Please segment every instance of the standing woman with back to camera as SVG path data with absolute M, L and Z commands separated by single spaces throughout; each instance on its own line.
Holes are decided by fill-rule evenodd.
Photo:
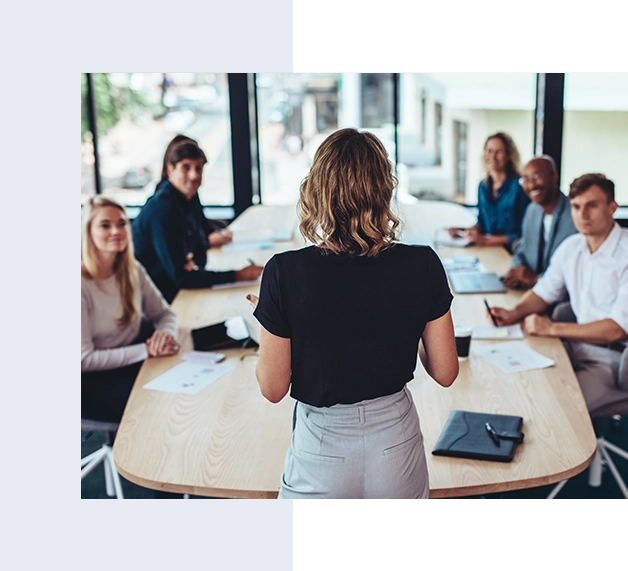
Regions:
M 314 246 L 275 255 L 265 267 L 255 316 L 262 324 L 257 375 L 262 394 L 271 402 L 278 402 L 289 392 L 297 400 L 293 436 L 281 481 L 280 498 L 427 498 L 429 491 L 427 466 L 417 412 L 406 384 L 413 378 L 418 351 L 429 375 L 444 387 L 452 384 L 459 372 L 450 309 L 452 298 L 442 264 L 432 248 L 397 244 L 395 232 L 399 222 L 389 207 L 396 182 L 383 144 L 372 134 L 344 128 L 327 137 L 316 152 L 311 170 L 301 186 L 299 205 L 300 231 Z

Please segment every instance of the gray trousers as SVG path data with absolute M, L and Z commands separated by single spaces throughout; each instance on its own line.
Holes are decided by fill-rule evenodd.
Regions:
M 622 372 L 620 376 L 620 362 L 622 358 L 622 353 L 605 347 L 572 340 L 562 340 L 577 377 L 586 403 L 591 416 L 603 416 L 618 413 L 625 413 L 628 409 L 628 381 L 622 365 Z M 552 316 L 554 321 L 569 322 L 576 322 L 575 317 L 568 303 L 566 305 L 560 304 L 555 310 Z M 623 361 L 627 361 L 624 355 Z
M 398 393 L 354 404 L 320 408 L 297 402 L 296 409 L 296 421 L 291 444 L 286 457 L 279 498 L 286 499 L 317 498 L 427 498 L 429 493 L 427 466 L 418 415 L 409 390 L 405 388 Z

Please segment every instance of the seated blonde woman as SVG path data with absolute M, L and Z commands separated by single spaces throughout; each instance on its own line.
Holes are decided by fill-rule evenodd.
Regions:
M 109 198 L 98 196 L 91 198 L 83 208 L 81 242 L 81 395 L 82 417 L 97 420 L 119 422 L 127 400 L 142 363 L 145 359 L 175 354 L 179 350 L 176 317 L 143 268 L 134 258 L 129 221 L 122 206 Z

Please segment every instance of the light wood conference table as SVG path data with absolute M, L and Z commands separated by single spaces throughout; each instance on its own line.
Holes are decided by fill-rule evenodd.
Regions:
M 430 498 L 454 497 L 506 491 L 550 484 L 570 477 L 584 470 L 594 457 L 596 441 L 586 406 L 565 350 L 559 340 L 526 336 L 523 343 L 555 361 L 555 367 L 507 375 L 472 352 L 475 347 L 495 341 L 472 341 L 470 358 L 461 360 L 459 377 L 450 388 L 443 388 L 429 378 L 418 360 L 414 380 L 409 383 L 421 421 L 430 478 Z M 254 348 L 224 351 L 236 369 L 194 396 L 143 389 L 143 385 L 180 362 L 183 356 L 146 360 L 131 393 L 114 446 L 114 456 L 119 472 L 130 481 L 153 489 L 215 497 L 276 498 L 285 455 L 290 443 L 293 400 L 288 396 L 278 404 L 271 404 L 261 396 L 254 373 L 257 358 Z M 511 463 L 502 463 L 432 456 L 431 452 L 451 409 L 523 416 L 525 438 Z M 172 305 L 179 319 L 182 354 L 192 349 L 189 331 L 251 310 L 244 295 L 259 292 L 259 285 L 220 290 L 181 290 Z M 424 203 L 400 206 L 406 235 L 430 235 L 444 225 L 464 225 L 467 214 L 461 206 Z M 236 241 L 239 234 L 249 239 L 258 228 L 288 229 L 296 226 L 295 207 L 253 207 L 248 210 L 231 225 Z M 522 293 L 511 291 L 504 294 L 454 294 L 452 313 L 457 324 L 488 323 L 483 297 L 492 305 L 513 306 Z M 210 250 L 208 266 L 215 270 L 246 266 L 248 257 L 262 264 L 276 252 L 304 246 L 296 227 L 293 242 L 279 242 L 269 250 L 223 252 Z M 490 269 L 501 275 L 509 268 L 510 256 L 503 248 L 436 248 L 441 257 L 475 255 Z M 434 207 L 442 219 L 435 220 Z

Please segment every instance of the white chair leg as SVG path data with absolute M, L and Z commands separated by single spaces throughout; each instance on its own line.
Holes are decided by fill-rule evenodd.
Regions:
M 589 486 L 594 487 L 600 487 L 602 482 L 602 457 L 600 452 L 601 446 L 598 439 L 598 442 L 594 458 L 589 468 L 589 473 L 588 482 Z
M 106 451 L 102 448 L 96 451 L 82 460 L 81 480 L 82 479 L 92 472 L 94 468 L 100 464 L 104 459 L 106 455 Z
M 102 454 L 102 450 L 100 449 L 81 459 L 81 468 L 82 468 L 87 464 L 91 462 L 93 458 L 98 458 L 103 455 Z
M 108 472 L 109 472 L 111 481 L 113 485 L 114 494 L 109 495 L 115 495 L 117 499 L 124 499 L 124 496 L 120 480 L 119 475 L 115 466 L 113 455 L 113 452 L 110 448 L 107 455 L 107 464 L 109 468 Z
M 554 499 L 556 496 L 562 489 L 567 482 L 569 480 L 564 480 L 560 482 L 553 488 L 553 489 L 548 496 L 547 499 Z
M 112 469 L 110 461 L 110 450 L 107 450 L 105 457 L 104 467 L 105 475 L 105 480 L 106 492 L 108 496 L 112 497 L 116 494 L 113 485 L 113 481 Z
M 628 499 L 628 489 L 613 461 L 609 453 L 612 452 L 628 460 L 628 452 L 609 442 L 603 438 L 598 438 L 595 456 L 589 468 L 588 479 L 589 486 L 594 487 L 599 487 L 602 483 L 603 464 L 606 464 L 616 481 L 624 497 Z M 554 499 L 568 480 L 565 480 L 556 485 L 546 499 Z
M 111 497 L 115 496 L 118 499 L 124 499 L 122 487 L 118 472 L 117 472 L 113 458 L 113 452 L 110 446 L 104 444 L 103 447 L 87 456 L 81 460 L 82 469 L 81 472 L 81 480 L 91 473 L 102 461 L 104 469 L 106 491 L 107 495 Z
M 599 449 L 604 459 L 616 481 L 625 498 L 628 498 L 628 489 L 615 465 L 610 456 L 603 445 L 599 447 Z
M 628 460 L 628 452 L 605 440 L 606 439 L 601 439 L 601 444 L 605 449 L 609 450 L 622 457 Z

